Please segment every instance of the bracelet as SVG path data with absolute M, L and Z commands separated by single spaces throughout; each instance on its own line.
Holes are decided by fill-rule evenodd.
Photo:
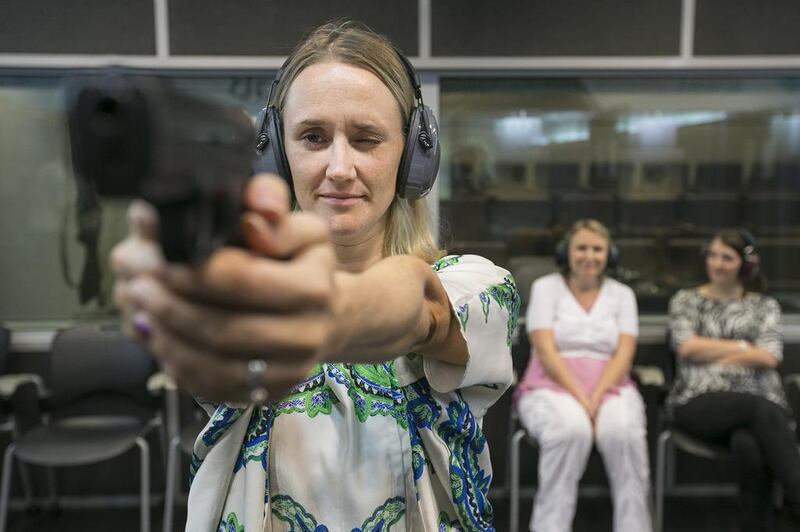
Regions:
M 747 341 L 743 340 L 738 340 L 737 343 L 738 348 L 743 351 L 747 350 L 749 347 L 749 345 Z

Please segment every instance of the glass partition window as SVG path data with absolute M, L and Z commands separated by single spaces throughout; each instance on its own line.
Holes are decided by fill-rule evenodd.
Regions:
M 439 177 L 443 241 L 451 251 L 482 253 L 513 270 L 525 299 L 532 279 L 554 270 L 551 251 L 566 228 L 578 218 L 596 217 L 610 228 L 622 255 L 617 277 L 635 288 L 642 312 L 665 313 L 667 300 L 678 288 L 695 285 L 705 278 L 698 251 L 712 233 L 723 227 L 746 226 L 756 235 L 770 291 L 779 298 L 786 311 L 800 310 L 800 190 L 800 77 L 637 78 L 632 76 L 615 78 L 525 79 L 443 79 L 441 85 L 441 128 L 444 157 Z
M 512 79 L 481 78 L 441 80 L 440 108 L 443 154 L 439 182 L 443 243 L 453 252 L 478 252 L 513 270 L 525 301 L 531 279 L 553 270 L 552 251 L 563 230 L 575 219 L 594 216 L 609 225 L 623 255 L 618 277 L 636 289 L 642 311 L 664 313 L 667 298 L 678 288 L 700 282 L 704 278 L 697 251 L 710 233 L 721 227 L 744 224 L 756 234 L 771 289 L 788 311 L 800 309 L 800 239 L 800 77 L 646 78 L 634 74 L 613 78 Z M 98 271 L 86 273 L 88 250 L 78 239 L 80 228 L 75 209 L 77 194 L 69 160 L 60 87 L 65 71 L 0 71 L 0 310 L 0 321 L 57 321 L 92 318 L 112 313 L 111 280 L 106 262 L 108 250 L 125 233 L 125 203 L 104 201 L 96 252 Z M 263 104 L 270 79 L 261 72 L 181 72 L 163 72 L 182 90 L 244 108 L 254 116 Z M 98 289 L 90 299 L 80 294 L 90 280 Z
M 84 218 L 80 223 L 76 210 L 77 190 L 71 165 L 64 113 L 64 101 L 61 88 L 65 72 L 25 72 L 16 74 L 0 72 L 0 216 L 0 321 L 39 322 L 59 323 L 65 321 L 97 318 L 114 312 L 111 293 L 112 280 L 107 263 L 108 251 L 126 232 L 125 214 L 127 202 L 102 200 L 99 230 L 95 244 L 88 246 L 78 238 L 93 220 Z M 196 73 L 177 74 L 165 73 L 179 89 L 203 97 L 243 108 L 254 116 L 263 105 L 271 78 L 262 74 Z

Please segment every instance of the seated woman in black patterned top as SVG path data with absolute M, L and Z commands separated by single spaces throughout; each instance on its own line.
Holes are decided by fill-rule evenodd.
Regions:
M 776 480 L 782 485 L 791 519 L 800 524 L 800 455 L 790 423 L 789 410 L 777 368 L 783 356 L 780 307 L 774 299 L 758 292 L 763 289 L 763 279 L 759 272 L 759 258 L 752 235 L 744 229 L 722 230 L 714 236 L 704 253 L 706 271 L 709 282 L 697 288 L 681 290 L 669 301 L 671 344 L 677 355 L 677 378 L 667 402 L 676 427 L 703 439 L 729 447 L 736 461 L 743 532 L 770 530 L 773 485 Z

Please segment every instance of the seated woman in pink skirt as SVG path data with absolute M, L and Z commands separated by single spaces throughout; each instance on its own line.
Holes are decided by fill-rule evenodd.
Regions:
M 617 252 L 612 246 L 608 229 L 596 220 L 580 220 L 574 224 L 558 247 L 555 259 L 563 271 L 544 276 L 533 283 L 526 320 L 532 351 L 526 374 L 515 392 L 520 422 L 539 445 L 539 480 L 529 529 L 535 532 L 567 532 L 571 530 L 576 507 L 578 483 L 584 472 L 593 444 L 597 445 L 605 464 L 613 499 L 615 532 L 650 532 L 652 528 L 648 502 L 649 480 L 645 408 L 641 397 L 629 377 L 638 335 L 638 317 L 635 296 L 629 287 L 605 276 L 606 268 L 616 262 Z

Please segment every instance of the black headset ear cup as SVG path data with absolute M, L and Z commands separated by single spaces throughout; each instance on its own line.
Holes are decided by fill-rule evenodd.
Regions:
M 256 153 L 255 170 L 258 174 L 263 172 L 276 174 L 282 177 L 287 181 L 289 187 L 293 192 L 291 171 L 285 154 L 282 136 L 282 124 L 279 112 L 273 105 L 261 110 L 256 126 L 258 133 L 256 144 Z
M 755 238 L 749 230 L 743 227 L 737 229 L 745 244 L 742 253 L 742 265 L 739 272 L 739 276 L 743 281 L 748 282 L 753 280 L 760 274 L 760 257 L 757 252 Z
M 568 260 L 568 241 L 565 239 L 561 239 L 556 245 L 554 255 L 554 259 L 557 266 L 562 269 L 566 269 L 569 267 Z
M 412 111 L 408 126 L 408 132 L 404 149 L 398 169 L 396 184 L 396 192 L 399 197 L 407 199 L 415 199 L 425 196 L 431 189 L 435 181 L 438 171 L 440 159 L 440 152 L 438 126 L 435 116 L 428 106 L 423 105 L 415 107 Z
M 616 269 L 619 265 L 620 261 L 620 251 L 618 247 L 612 243 L 609 247 L 606 268 L 606 270 L 612 270 Z
M 748 282 L 754 280 L 760 272 L 760 257 L 757 253 L 753 252 L 751 254 L 747 255 L 743 261 L 739 274 L 741 281 Z
M 747 282 L 754 280 L 760 274 L 760 257 L 752 244 L 748 244 L 744 249 L 742 259 L 742 264 L 739 271 L 739 276 L 742 281 Z

